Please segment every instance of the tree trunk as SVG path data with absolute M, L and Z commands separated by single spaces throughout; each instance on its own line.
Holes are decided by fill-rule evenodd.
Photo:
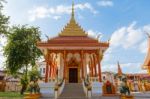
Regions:
M 26 83 L 22 84 L 21 93 L 20 91 L 21 95 L 23 95 L 27 88 L 27 86 L 28 76 L 27 78 L 28 74 L 27 76 L 28 70 L 28 66 L 26 64 L 25 69 L 25 79 L 24 79 Z
M 25 80 L 27 80 L 27 76 L 28 70 L 28 66 L 26 64 L 25 76 Z

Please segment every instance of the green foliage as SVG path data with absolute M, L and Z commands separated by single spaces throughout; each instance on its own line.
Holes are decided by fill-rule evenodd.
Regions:
M 8 32 L 8 23 L 9 17 L 5 16 L 2 12 L 3 8 L 3 3 L 5 3 L 5 0 L 0 0 L 0 34 L 7 34 Z
M 33 66 L 35 65 L 35 61 L 40 57 L 41 53 L 41 52 L 36 46 L 37 41 L 41 40 L 40 39 L 40 32 L 38 28 L 32 27 L 28 27 L 25 25 L 21 26 L 15 26 L 10 29 L 10 34 L 8 36 L 8 42 L 4 48 L 4 54 L 6 58 L 6 69 L 11 73 L 9 74 L 14 74 L 20 70 L 21 68 L 25 67 L 27 73 L 27 66 Z
M 29 79 L 25 76 L 27 75 L 23 75 L 21 79 L 21 84 L 24 85 L 28 85 L 29 81 Z
M 33 70 L 29 71 L 29 73 L 28 73 L 31 81 L 35 80 L 36 79 L 40 78 L 40 73 L 37 68 L 37 66 L 32 67 L 32 69 Z

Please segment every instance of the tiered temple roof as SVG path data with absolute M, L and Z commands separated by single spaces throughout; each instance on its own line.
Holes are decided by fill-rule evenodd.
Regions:
M 74 8 L 73 6 L 72 8 L 72 13 L 70 21 L 67 24 L 59 34 L 58 36 L 50 39 L 45 42 L 39 42 L 38 45 L 39 48 L 44 48 L 59 49 L 70 48 L 74 48 L 76 47 L 77 49 L 82 48 L 84 49 L 84 47 L 87 48 L 85 47 L 92 49 L 90 48 L 94 49 L 97 49 L 101 47 L 103 48 L 103 47 L 105 48 L 109 46 L 109 42 L 99 42 L 98 39 L 93 38 L 89 37 L 87 33 L 80 27 L 82 26 L 79 26 L 75 19 L 74 14 Z M 74 4 L 72 5 L 74 6 Z
M 60 36 L 87 36 L 87 35 L 83 29 L 82 30 L 81 25 L 80 27 L 76 21 L 75 20 L 73 16 L 70 21 L 64 28 L 59 35 Z

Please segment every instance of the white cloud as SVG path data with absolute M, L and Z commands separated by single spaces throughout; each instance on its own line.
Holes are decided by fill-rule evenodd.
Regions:
M 127 37 L 125 43 L 124 41 L 125 45 L 124 43 L 124 48 L 134 47 L 132 46 L 136 45 L 142 40 L 144 36 L 143 37 L 144 34 L 141 28 L 136 28 L 135 24 L 136 26 L 136 22 L 133 22 L 130 26 L 126 28 L 127 30 Z
M 108 64 L 111 60 L 111 62 L 118 61 L 115 59 L 120 59 L 118 58 L 122 56 L 113 56 L 118 54 L 115 53 L 119 53 L 116 51 L 127 50 L 130 54 L 130 49 L 133 49 L 140 52 L 145 54 L 147 51 L 148 45 L 147 47 L 148 38 L 146 36 L 145 31 L 149 33 L 150 27 L 150 25 L 146 25 L 139 27 L 138 27 L 136 22 L 132 22 L 130 25 L 121 27 L 113 32 L 111 38 L 110 42 L 110 46 L 108 50 L 106 51 L 103 60 L 103 64 L 107 67 L 103 67 L 103 69 L 104 71 L 108 69 L 108 67 L 110 71 L 116 71 L 117 68 L 117 64 Z M 125 63 L 121 65 L 125 71 L 125 72 L 132 73 L 140 73 L 147 72 L 141 69 L 141 64 L 143 63 Z
M 134 47 L 138 47 L 141 42 L 144 38 L 144 34 L 143 27 L 141 27 L 137 28 L 136 23 L 137 22 L 132 22 L 129 26 L 125 27 L 122 27 L 117 30 L 114 32 L 113 33 L 111 39 L 111 41 L 110 42 L 113 47 L 117 47 L 120 46 L 126 49 L 132 48 Z
M 58 16 L 54 16 L 53 18 L 56 20 L 60 19 L 62 17 Z
M 117 30 L 114 32 L 113 33 L 111 37 L 111 38 L 110 42 L 111 46 L 115 46 L 116 47 L 122 44 L 123 44 L 124 40 L 123 38 L 125 38 L 126 32 L 126 27 L 121 27 L 121 28 Z
M 47 8 L 40 6 L 42 7 L 37 7 L 33 10 L 28 11 L 29 14 L 31 14 L 30 19 L 30 21 L 33 21 L 38 18 L 44 18 L 49 16 L 48 13 Z
M 148 43 L 147 45 L 148 40 L 143 41 L 139 46 L 139 50 L 142 52 L 140 53 L 147 53 L 148 47 Z
M 150 34 L 150 24 L 145 26 L 143 28 L 144 31 Z
M 112 1 L 110 0 L 103 0 L 96 3 L 100 6 L 107 7 L 112 7 L 114 5 Z
M 35 7 L 32 9 L 28 11 L 29 15 L 29 21 L 36 21 L 34 20 L 39 19 L 48 18 L 46 17 L 52 18 L 57 20 L 60 19 L 62 14 L 70 14 L 71 12 L 71 7 L 73 6 L 69 6 L 59 5 L 55 7 L 49 7 L 41 6 Z M 76 4 L 75 7 L 76 10 L 83 10 L 88 9 L 91 13 L 96 14 L 97 12 L 92 6 L 92 5 L 88 3 L 83 3 L 85 4 Z
M 115 54 L 117 50 L 122 48 L 125 49 L 129 50 L 133 48 L 137 50 L 139 50 L 139 52 L 144 53 L 147 51 L 147 44 L 146 46 L 147 38 L 145 41 L 145 35 L 144 31 L 146 31 L 145 26 L 148 30 L 149 29 L 148 26 L 149 25 L 146 25 L 142 27 L 137 27 L 136 24 L 137 24 L 136 22 L 132 22 L 129 26 L 125 26 L 121 27 L 113 32 L 111 38 L 110 42 L 110 46 L 108 50 L 105 53 L 104 58 L 104 62 L 105 62 L 109 61 L 113 59 L 113 55 Z
M 97 31 L 94 31 L 90 29 L 90 30 L 87 31 L 88 35 L 89 36 L 93 38 L 99 38 L 99 41 L 101 39 L 102 35 L 102 33 Z
M 83 3 L 85 4 L 79 4 L 75 5 L 75 9 L 82 9 L 80 10 L 88 9 L 94 14 L 95 14 L 99 13 L 93 8 L 91 4 L 87 3 Z
M 88 30 L 88 36 L 96 38 L 96 33 L 92 30 Z
M 125 26 L 120 28 L 113 32 L 111 37 L 110 44 L 113 50 L 113 48 L 115 48 L 120 47 L 125 49 L 136 48 L 140 49 L 141 50 L 140 46 L 141 47 L 143 46 L 144 49 L 145 47 L 146 46 L 142 43 L 146 43 L 144 42 L 145 40 L 145 31 L 149 31 L 148 30 L 149 28 L 150 30 L 150 27 L 148 28 L 149 25 L 146 25 L 142 27 L 138 27 L 136 26 L 136 22 L 132 22 L 129 26 Z M 140 51 L 143 52 L 143 51 L 144 50 Z M 147 30 L 146 29 L 144 28 L 147 28 Z

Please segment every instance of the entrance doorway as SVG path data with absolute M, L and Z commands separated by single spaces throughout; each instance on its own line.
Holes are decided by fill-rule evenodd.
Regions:
M 78 68 L 69 68 L 69 83 L 78 83 Z

